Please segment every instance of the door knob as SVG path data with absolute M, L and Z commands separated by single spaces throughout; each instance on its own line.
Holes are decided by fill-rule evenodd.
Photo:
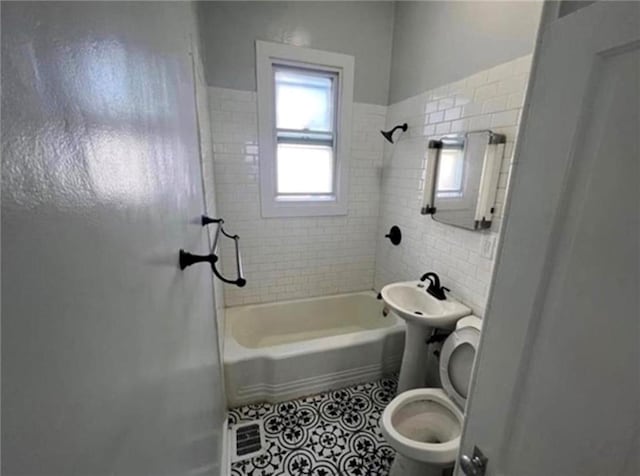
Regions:
M 470 457 L 464 453 L 460 458 L 460 465 L 463 472 L 466 476 L 485 476 L 486 468 L 488 460 L 478 448 L 474 447 L 473 455 L 474 456 Z

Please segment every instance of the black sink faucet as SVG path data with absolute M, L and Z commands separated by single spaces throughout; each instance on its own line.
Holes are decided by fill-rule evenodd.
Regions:
M 445 291 L 450 291 L 447 287 L 441 286 L 439 277 L 436 273 L 432 272 L 427 272 L 420 278 L 420 282 L 429 279 L 430 283 L 427 289 L 427 292 L 434 297 L 439 300 L 446 300 Z

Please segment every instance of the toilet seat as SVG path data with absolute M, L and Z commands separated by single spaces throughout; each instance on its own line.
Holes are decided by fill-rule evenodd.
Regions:
M 395 450 L 410 458 L 419 461 L 446 465 L 451 463 L 455 460 L 459 446 L 463 420 L 463 415 L 459 408 L 450 400 L 442 389 L 430 388 L 410 390 L 402 393 L 393 399 L 383 412 L 381 428 L 386 439 Z M 412 402 L 434 402 L 429 415 L 423 414 L 423 418 L 415 426 L 416 433 L 420 433 L 420 423 L 425 427 L 430 424 L 437 423 L 443 435 L 451 435 L 451 440 L 439 442 L 425 442 L 405 436 L 399 431 L 397 417 L 400 410 L 407 408 Z M 406 418 L 413 418 L 410 414 Z
M 471 373 L 480 338 L 480 334 L 479 325 L 468 323 L 462 327 L 458 327 L 446 340 L 441 350 L 439 368 L 442 387 L 448 396 L 457 404 L 460 409 L 464 411 L 469 387 Z

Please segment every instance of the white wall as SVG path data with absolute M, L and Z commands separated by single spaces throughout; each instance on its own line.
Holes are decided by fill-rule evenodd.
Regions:
M 393 42 L 389 105 L 423 92 L 464 78 L 475 73 L 509 61 L 532 52 L 541 12 L 542 1 L 400 1 L 395 3 Z
M 239 235 L 247 284 L 243 289 L 225 284 L 226 306 L 332 294 L 371 289 L 373 285 L 376 234 L 379 204 L 379 176 L 382 163 L 383 141 L 379 131 L 384 125 L 386 108 L 382 106 L 354 103 L 350 163 L 350 186 L 347 216 L 299 218 L 262 218 L 260 211 L 259 182 L 259 154 L 257 139 L 256 93 L 218 88 L 210 88 L 209 98 L 214 150 L 215 185 L 219 212 L 228 225 L 228 230 Z M 235 277 L 235 258 L 230 240 L 223 245 L 223 261 L 225 273 Z
M 177 268 L 177 249 L 206 250 L 206 235 L 196 221 L 204 206 L 196 132 L 190 37 L 197 35 L 190 3 L 11 2 L 2 4 L 2 473 L 8 475 L 154 475 L 219 474 L 224 403 L 209 270 L 205 264 L 182 272 Z
M 481 253 L 484 240 L 490 240 L 494 248 L 500 227 L 513 148 L 532 57 L 528 55 L 451 83 L 388 106 L 387 127 L 407 121 L 409 131 L 401 136 L 395 145 L 385 144 L 381 203 L 377 245 L 375 287 L 379 289 L 389 282 L 417 279 L 428 270 L 437 272 L 451 292 L 472 308 L 481 317 L 484 313 L 494 260 L 494 256 L 486 257 Z M 490 230 L 485 232 L 470 231 L 439 223 L 419 213 L 425 174 L 425 160 L 428 141 L 448 133 L 455 133 L 488 128 L 506 135 L 507 139 L 496 205 L 496 218 Z M 401 228 L 403 235 L 402 243 L 396 247 L 383 237 L 394 223 Z
M 255 39 L 288 44 L 347 54 L 355 57 L 354 98 L 359 102 L 386 105 L 388 97 L 393 23 L 393 2 L 383 1 L 343 1 L 335 2 L 313 1 L 210 1 L 198 3 L 198 8 L 208 86 L 248 91 L 256 91 L 255 52 Z

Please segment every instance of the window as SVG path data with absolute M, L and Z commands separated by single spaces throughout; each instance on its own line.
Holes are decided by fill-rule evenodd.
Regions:
M 332 53 L 258 41 L 257 46 L 257 61 L 261 204 L 264 217 L 335 215 L 346 214 L 347 174 L 353 82 L 353 57 Z
M 336 78 L 336 74 L 324 74 L 287 67 L 275 67 L 274 72 L 275 79 L 276 125 L 276 171 L 276 196 L 280 199 L 306 199 L 311 200 L 315 197 L 331 197 L 334 193 L 334 146 L 335 142 L 334 121 Z

